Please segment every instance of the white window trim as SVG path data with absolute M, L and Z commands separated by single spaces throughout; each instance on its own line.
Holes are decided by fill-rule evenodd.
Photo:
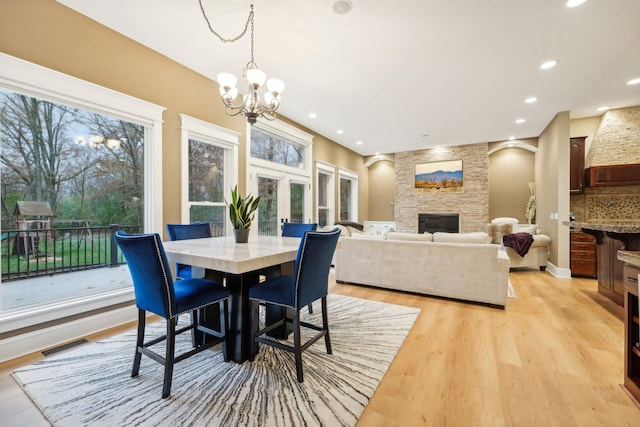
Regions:
M 309 190 L 305 194 L 305 204 L 304 211 L 313 214 L 311 199 L 313 170 L 313 135 L 306 132 L 281 120 L 276 119 L 272 121 L 259 121 L 252 126 L 268 131 L 305 146 L 304 166 L 303 169 L 291 167 L 251 157 L 251 125 L 247 123 L 246 128 L 246 182 L 249 189 L 252 184 L 252 177 L 257 180 L 257 176 L 267 177 L 271 175 L 280 179 L 284 178 L 284 174 L 289 175 L 291 182 L 308 185 Z
M 231 186 L 238 181 L 239 143 L 239 133 L 184 114 L 180 114 L 181 122 L 181 223 L 190 223 L 189 198 L 189 140 L 194 139 L 220 147 L 225 150 L 224 171 L 224 179 L 225 183 L 224 196 L 225 200 L 230 200 L 231 196 Z M 228 235 L 232 228 L 228 216 L 226 229 Z M 204 203 L 203 204 L 210 205 L 210 203 Z
M 339 168 L 338 173 L 338 181 L 343 178 L 352 181 L 352 186 L 351 203 L 353 208 L 351 214 L 350 220 L 358 222 L 358 210 L 359 196 L 358 192 L 359 184 L 359 175 L 357 172 L 353 171 L 343 168 Z M 340 204 L 340 197 L 338 197 L 338 211 L 340 212 L 341 207 Z
M 319 214 L 320 205 L 319 200 L 319 175 L 322 174 L 327 175 L 330 177 L 327 190 L 327 208 L 329 212 L 328 225 L 334 225 L 335 221 L 335 184 L 336 166 L 332 164 L 318 160 L 316 163 L 316 221 L 319 222 L 320 215 Z
M 53 102 L 76 107 L 135 123 L 145 127 L 144 161 L 144 230 L 162 233 L 163 228 L 162 146 L 162 113 L 166 108 L 68 75 L 0 52 L 0 88 Z M 129 287 L 106 293 L 70 300 L 63 301 L 4 314 L 0 314 L 0 333 L 22 328 L 85 312 L 91 310 L 134 300 L 133 288 Z
M 247 170 L 247 182 L 250 182 L 252 167 L 256 166 L 261 168 L 274 170 L 288 173 L 292 175 L 296 175 L 307 183 L 311 182 L 313 159 L 312 147 L 313 145 L 313 135 L 303 131 L 296 127 L 277 119 L 269 122 L 259 121 L 252 126 L 271 132 L 300 144 L 305 147 L 304 166 L 302 169 L 292 167 L 285 165 L 281 165 L 261 159 L 251 157 L 251 124 L 246 124 Z

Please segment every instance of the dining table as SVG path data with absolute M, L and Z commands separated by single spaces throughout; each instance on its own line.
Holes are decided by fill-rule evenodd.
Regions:
M 248 292 L 252 286 L 259 285 L 261 272 L 267 270 L 272 272 L 274 266 L 280 266 L 280 274 L 292 274 L 294 262 L 296 258 L 301 239 L 297 237 L 265 236 L 250 236 L 248 243 L 236 243 L 234 237 L 228 236 L 169 241 L 163 243 L 167 258 L 172 262 L 204 268 L 206 278 L 225 284 L 230 293 L 228 320 L 228 329 L 226 342 L 229 359 L 238 363 L 253 359 L 258 349 L 257 345 L 253 340 L 253 329 L 258 319 L 258 305 L 249 301 Z M 266 305 L 265 322 L 270 324 L 282 318 L 286 314 L 281 307 Z M 219 312 L 215 308 L 203 314 L 203 324 L 218 329 L 220 324 Z M 286 327 L 275 331 L 273 337 L 285 339 L 289 332 Z

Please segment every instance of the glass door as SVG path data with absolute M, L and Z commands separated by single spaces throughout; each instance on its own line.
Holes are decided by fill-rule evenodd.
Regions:
M 256 178 L 252 183 L 252 193 L 262 196 L 256 219 L 258 235 L 280 235 L 282 223 L 287 222 L 301 223 L 306 222 L 311 222 L 310 207 L 310 197 L 309 184 L 302 182 L 295 177 L 287 174 L 276 176 L 265 171 L 257 173 Z
M 279 195 L 280 179 L 263 176 L 258 176 L 257 183 L 257 189 L 256 193 L 261 197 L 261 200 L 257 214 L 258 230 L 258 235 L 269 235 L 273 236 L 278 235 L 279 225 L 278 219 L 282 216 L 283 204 L 282 198 Z

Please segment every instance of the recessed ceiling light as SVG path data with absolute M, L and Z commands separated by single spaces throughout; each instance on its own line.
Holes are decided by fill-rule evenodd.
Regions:
M 343 134 L 345 132 L 342 130 L 337 130 L 338 135 L 339 134 Z
M 607 106 L 601 106 L 596 109 L 596 110 L 601 112 L 602 111 L 606 111 L 611 107 Z
M 640 78 L 635 78 L 630 80 L 625 84 L 629 85 L 633 85 L 640 84 Z
M 516 125 L 517 124 L 520 124 L 525 123 L 526 120 L 523 118 L 519 118 L 515 120 Z
M 555 60 L 549 60 L 540 65 L 540 69 L 545 70 L 550 69 L 556 66 L 557 65 L 557 61 Z
M 510 136 L 509 139 L 510 140 L 512 141 L 515 140 L 515 136 Z
M 571 8 L 573 8 L 581 5 L 585 3 L 587 0 L 568 0 L 566 4 L 566 7 Z
M 375 154 L 375 155 L 379 155 L 380 153 L 376 151 Z
M 362 141 L 358 141 L 357 140 L 356 145 L 362 145 L 363 144 Z
M 308 117 L 311 118 L 317 118 L 317 114 L 315 113 L 309 113 Z
M 537 101 L 537 97 L 529 97 L 525 99 L 525 103 L 529 104 L 534 103 Z
M 335 13 L 340 15 L 348 13 L 352 8 L 353 6 L 351 1 L 349 0 L 338 0 L 333 3 L 332 8 L 334 12 Z

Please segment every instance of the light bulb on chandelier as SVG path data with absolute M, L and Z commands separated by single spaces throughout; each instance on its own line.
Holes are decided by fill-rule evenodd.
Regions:
M 212 28 L 202 5 L 202 0 L 199 0 L 201 10 L 211 32 L 224 42 L 233 42 L 238 40 L 246 33 L 249 23 L 251 24 L 250 44 L 251 48 L 251 58 L 243 70 L 243 76 L 248 82 L 248 91 L 243 97 L 241 103 L 234 104 L 238 94 L 237 79 L 235 75 L 225 72 L 219 73 L 217 77 L 220 95 L 225 106 L 225 112 L 232 117 L 243 113 L 252 126 L 258 118 L 264 118 L 271 121 L 276 118 L 276 111 L 280 105 L 281 97 L 285 85 L 282 80 L 274 78 L 268 79 L 265 73 L 259 69 L 254 61 L 254 12 L 252 3 L 248 19 L 243 32 L 233 39 L 224 39 Z M 261 97 L 258 90 L 264 86 L 266 80 L 267 89 Z

